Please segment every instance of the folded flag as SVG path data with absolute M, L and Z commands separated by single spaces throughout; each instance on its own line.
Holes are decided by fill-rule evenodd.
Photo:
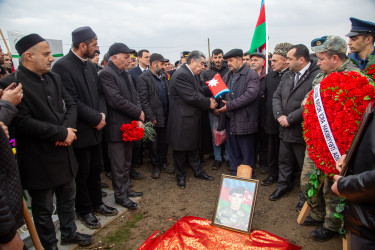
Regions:
M 217 73 L 211 80 L 206 82 L 206 83 L 208 86 L 214 97 L 216 98 L 225 93 L 230 92 L 230 91 L 225 84 L 222 79 L 220 75 L 220 74 Z

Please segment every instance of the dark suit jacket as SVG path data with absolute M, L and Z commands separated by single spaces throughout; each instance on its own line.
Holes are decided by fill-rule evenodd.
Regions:
M 101 142 L 101 131 L 96 130 L 94 127 L 100 123 L 102 116 L 100 113 L 106 113 L 106 108 L 105 99 L 100 88 L 99 78 L 94 64 L 88 61 L 85 63 L 80 60 L 71 50 L 67 55 L 55 63 L 52 70 L 60 76 L 66 89 L 77 105 L 78 112 L 77 119 L 77 139 L 72 145 L 77 148 L 82 148 L 98 144 Z
M 171 79 L 169 89 L 169 101 L 168 136 L 169 144 L 173 150 L 184 151 L 193 151 L 199 149 L 200 135 L 201 110 L 208 110 L 210 107 L 210 99 L 204 95 L 204 91 L 197 77 L 193 75 L 187 65 L 182 65 L 181 68 L 174 73 Z
M 103 91 L 106 98 L 108 109 L 108 113 L 106 133 L 106 140 L 109 142 L 118 142 L 122 141 L 122 137 L 121 126 L 134 120 L 139 120 L 142 110 L 138 94 L 134 87 L 134 85 L 128 72 L 120 70 L 110 61 L 107 67 L 104 68 L 99 74 Z
M 131 76 L 134 86 L 135 85 L 137 80 L 139 76 L 143 73 L 140 67 L 139 66 L 138 64 L 137 66 L 130 70 L 129 72 Z
M 73 100 L 64 87 L 59 76 L 52 72 L 47 73 L 42 76 L 46 79 L 42 81 L 40 76 L 20 65 L 18 69 L 17 77 L 22 84 L 23 90 L 23 97 L 21 102 L 17 107 L 19 111 L 14 121 L 18 161 L 23 189 L 33 190 L 50 189 L 72 181 L 75 176 L 78 169 L 78 165 L 73 150 L 72 146 L 67 147 L 55 146 L 55 141 L 64 141 L 67 136 L 67 127 L 76 128 L 77 107 Z M 15 81 L 15 74 L 13 73 L 2 81 L 2 87 L 6 86 Z

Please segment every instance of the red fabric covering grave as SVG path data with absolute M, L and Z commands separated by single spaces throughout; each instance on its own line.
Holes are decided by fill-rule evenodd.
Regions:
M 236 232 L 214 226 L 211 226 L 211 221 L 206 219 L 190 216 L 185 216 L 176 222 L 171 228 L 161 235 L 157 237 L 158 231 L 156 231 L 140 246 L 139 250 L 160 249 L 160 250 L 173 249 L 289 249 L 293 250 L 302 248 L 288 242 L 288 240 L 277 236 L 262 230 L 254 230 L 250 235 Z

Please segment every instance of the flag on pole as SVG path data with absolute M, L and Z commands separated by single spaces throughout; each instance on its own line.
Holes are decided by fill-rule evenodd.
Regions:
M 225 93 L 230 92 L 230 91 L 225 84 L 222 79 L 219 73 L 217 73 L 211 80 L 206 82 L 206 83 L 208 86 L 214 97 L 215 98 L 216 98 Z
M 267 18 L 267 14 L 265 0 L 262 0 L 261 5 L 260 12 L 256 26 L 252 40 L 251 45 L 249 52 L 249 54 L 251 54 L 255 52 L 262 53 L 266 55 L 266 58 L 268 58 L 268 45 L 267 47 L 268 36 L 267 21 L 266 23 Z M 268 64 L 266 63 L 265 63 L 267 68 Z M 266 62 L 268 61 L 267 59 Z

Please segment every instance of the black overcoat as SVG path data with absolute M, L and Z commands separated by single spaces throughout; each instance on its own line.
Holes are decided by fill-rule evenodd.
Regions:
M 301 77 L 295 87 L 294 86 L 295 73 L 291 71 L 286 72 L 282 77 L 279 85 L 273 96 L 273 114 L 276 121 L 280 116 L 285 115 L 290 126 L 288 127 L 280 127 L 280 138 L 286 142 L 304 144 L 302 124 L 303 118 L 303 108 L 301 104 L 306 94 L 312 90 L 312 83 L 316 75 L 321 72 L 315 61 L 310 60 L 311 64 L 307 71 Z
M 174 150 L 181 151 L 194 151 L 199 149 L 200 139 L 200 135 L 201 111 L 210 109 L 210 98 L 205 96 L 204 91 L 198 78 L 194 76 L 185 63 L 172 76 L 169 86 L 169 107 L 168 130 L 168 139 L 170 147 Z
M 72 146 L 65 147 L 59 146 L 55 146 L 55 141 L 64 141 L 68 135 L 67 127 L 76 128 L 76 124 L 77 110 L 76 105 L 71 97 L 65 89 L 59 76 L 53 72 L 49 72 L 43 75 L 44 80 L 37 74 L 20 65 L 18 69 L 17 77 L 23 88 L 23 97 L 21 103 L 17 105 L 18 113 L 14 121 L 18 162 L 23 189 L 34 190 L 50 189 L 72 181 L 77 172 L 78 166 L 73 150 Z M 2 86 L 8 85 L 15 81 L 15 73 L 13 73 L 2 80 Z
M 142 111 L 141 105 L 138 94 L 135 88 L 130 75 L 128 72 L 120 70 L 110 61 L 107 67 L 104 68 L 99 74 L 103 91 L 105 95 L 108 109 L 108 114 L 106 132 L 106 140 L 109 142 L 118 142 L 122 141 L 122 137 L 121 126 L 134 120 L 138 121 Z
M 100 143 L 102 138 L 102 132 L 93 127 L 97 126 L 100 122 L 103 116 L 99 113 L 106 113 L 106 105 L 104 96 L 100 88 L 99 78 L 94 64 L 88 61 L 84 62 L 80 59 L 70 50 L 68 54 L 56 62 L 54 64 L 52 71 L 56 72 L 61 78 L 66 89 L 77 105 L 77 140 L 72 144 L 76 148 L 82 148 L 95 145 Z

